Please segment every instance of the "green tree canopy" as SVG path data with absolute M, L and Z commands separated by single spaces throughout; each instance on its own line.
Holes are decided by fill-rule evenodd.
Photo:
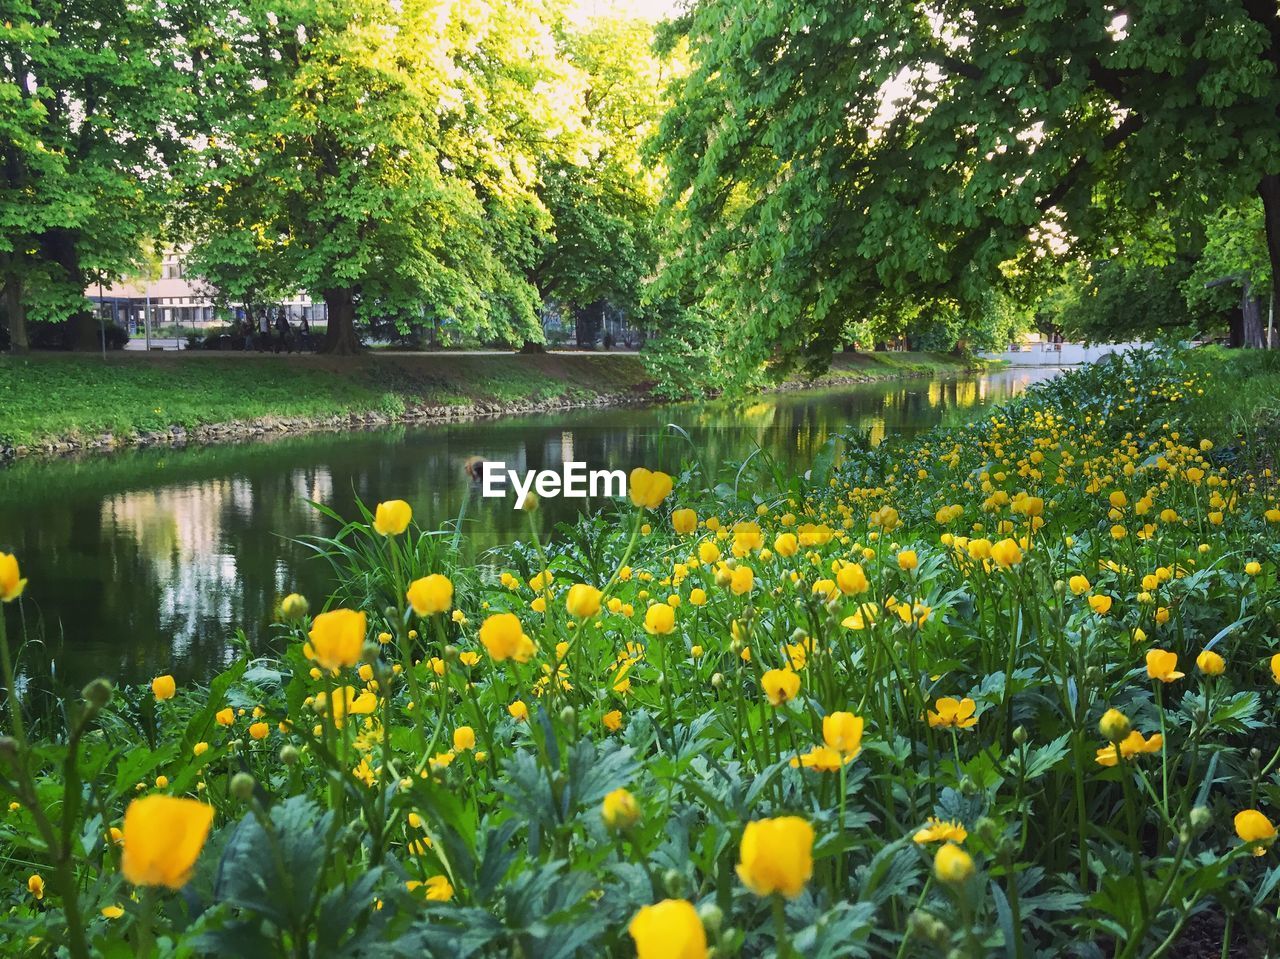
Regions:
M 145 242 L 159 233 L 172 199 L 169 170 L 176 157 L 189 102 L 179 40 L 180 29 L 168 4 L 143 0 L 1 0 L 0 9 L 0 281 L 14 349 L 26 349 L 26 320 L 80 319 L 77 346 L 94 349 L 98 340 L 82 293 L 92 280 L 117 278 L 139 259 Z
M 568 74 L 555 58 L 550 26 L 552 13 L 538 0 L 441 6 L 421 0 L 249 0 L 235 5 L 195 41 L 210 132 L 194 170 L 195 224 L 205 226 L 196 260 L 209 281 L 235 289 L 264 288 L 290 281 L 324 299 L 330 318 L 325 350 L 346 353 L 356 348 L 354 315 L 430 314 L 479 337 L 517 342 L 540 335 L 536 291 L 528 279 L 549 216 L 535 191 L 538 156 L 560 149 Z
M 662 128 L 670 177 L 665 201 L 683 218 L 682 247 L 668 282 L 689 285 L 735 323 L 732 339 L 747 365 L 776 364 L 806 353 L 823 362 L 853 319 L 897 316 L 937 302 L 972 315 L 994 287 L 1026 297 L 1055 274 L 1063 257 L 1108 257 L 1125 236 L 1166 206 L 1197 205 L 1209 210 L 1259 192 L 1266 198 L 1273 259 L 1280 254 L 1280 139 L 1275 135 L 1280 95 L 1280 27 L 1273 0 L 1171 0 L 1120 7 L 1083 0 L 1031 0 L 985 4 L 862 0 L 703 0 L 684 20 L 693 65 Z
M 540 193 L 552 217 L 552 230 L 542 246 L 534 280 L 542 296 L 574 308 L 606 300 L 634 316 L 640 308 L 643 285 L 656 269 L 658 250 L 655 214 L 659 190 L 657 176 L 641 153 L 644 142 L 655 132 L 665 106 L 663 92 L 666 63 L 652 52 L 652 27 L 640 20 L 597 18 L 581 29 L 565 30 L 561 54 L 579 74 L 581 127 L 576 149 L 569 155 L 546 154 L 540 169 Z

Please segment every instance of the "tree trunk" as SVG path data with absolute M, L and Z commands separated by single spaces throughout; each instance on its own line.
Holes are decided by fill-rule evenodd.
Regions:
M 1259 349 L 1264 346 L 1262 316 L 1265 300 L 1263 296 L 1251 295 L 1242 303 L 1242 319 L 1241 344 L 1244 348 Z
M 75 233 L 65 229 L 53 229 L 43 235 L 42 244 L 46 256 L 61 266 L 65 273 L 67 282 L 79 293 L 83 293 L 86 286 L 86 277 L 80 265 Z M 91 311 L 81 310 L 68 318 L 69 338 L 69 348 L 76 351 L 98 351 L 103 349 L 103 335 L 100 324 Z
M 328 322 L 325 339 L 319 352 L 332 355 L 350 355 L 360 352 L 361 347 L 354 328 L 354 292 L 350 287 L 324 291 L 323 296 L 326 308 Z
M 602 300 L 598 300 L 586 306 L 575 309 L 575 338 L 578 347 L 584 349 L 594 349 L 604 328 L 604 318 L 606 303 Z
M 1273 303 L 1280 308 L 1280 172 L 1273 172 L 1262 177 L 1258 190 L 1263 202 L 1265 224 L 1272 283 L 1269 297 L 1260 291 L 1265 300 L 1263 310 L 1269 309 Z
M 10 352 L 16 355 L 29 352 L 29 341 L 27 331 L 25 302 L 23 301 L 21 280 L 16 276 L 10 275 L 4 285 L 4 293 L 3 302 L 6 313 L 10 338 Z

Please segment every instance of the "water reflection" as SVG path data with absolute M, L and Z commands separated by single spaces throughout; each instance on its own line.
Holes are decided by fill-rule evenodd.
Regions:
M 422 521 L 432 525 L 455 517 L 470 487 L 461 466 L 470 455 L 504 461 L 512 470 L 553 469 L 569 459 L 598 468 L 628 469 L 640 464 L 674 470 L 696 457 L 709 472 L 760 447 L 783 468 L 804 470 L 827 441 L 850 426 L 869 429 L 873 440 L 963 419 L 1055 371 L 1018 369 L 981 377 L 914 381 L 772 396 L 741 404 L 715 403 L 587 411 L 450 425 L 309 436 L 191 450 L 146 450 L 66 461 L 24 462 L 0 471 L 0 547 L 17 551 L 30 582 L 22 612 L 9 608 L 11 630 L 44 637 L 46 647 L 30 646 L 23 668 L 40 685 L 64 683 L 75 688 L 97 674 L 128 682 L 171 671 L 182 680 L 206 678 L 229 660 L 228 636 L 240 627 L 260 649 L 274 605 L 283 594 L 297 589 L 318 598 L 328 587 L 326 568 L 291 538 L 331 531 L 332 523 L 307 504 L 314 499 L 352 516 L 356 499 L 406 498 Z M 527 520 L 507 503 L 481 499 L 468 507 L 467 547 L 475 552 L 525 534 Z M 536 516 L 545 530 L 598 501 L 546 499 Z M 672 422 L 683 428 L 689 439 L 666 428 Z

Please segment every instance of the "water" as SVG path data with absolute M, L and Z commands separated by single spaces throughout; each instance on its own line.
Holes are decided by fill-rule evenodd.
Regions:
M 37 685 L 77 687 L 100 674 L 118 682 L 140 681 L 170 671 L 181 681 L 206 679 L 229 661 L 228 637 L 242 627 L 256 649 L 264 649 L 272 610 L 282 595 L 299 590 L 318 603 L 330 584 L 327 566 L 290 538 L 332 532 L 335 525 L 307 503 L 323 501 L 344 516 L 355 516 L 355 500 L 407 499 L 424 525 L 453 519 L 469 487 L 461 466 L 470 455 L 505 461 L 514 469 L 553 468 L 567 459 L 583 461 L 591 468 L 678 467 L 690 446 L 665 427 L 673 422 L 687 431 L 707 464 L 739 460 L 760 445 L 786 467 L 803 470 L 827 440 L 852 425 L 870 429 L 874 440 L 962 420 L 1057 371 L 1028 369 L 947 379 L 921 379 L 770 396 L 740 404 L 722 402 L 569 412 L 442 425 L 309 435 L 191 449 L 153 449 L 54 461 L 23 461 L 0 471 L 0 549 L 16 553 L 30 582 L 22 604 L 8 604 L 10 634 L 41 638 L 26 647 L 21 668 Z M 480 500 L 468 507 L 467 547 L 472 552 L 523 536 L 528 521 L 507 502 Z M 536 516 L 546 531 L 590 502 L 546 499 Z

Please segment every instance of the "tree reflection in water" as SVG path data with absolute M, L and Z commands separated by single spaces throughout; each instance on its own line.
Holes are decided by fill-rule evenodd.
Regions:
M 347 517 L 355 514 L 355 500 L 407 499 L 423 524 L 451 521 L 472 485 L 461 468 L 470 455 L 504 461 L 512 469 L 554 469 L 570 458 L 594 468 L 659 467 L 675 472 L 694 451 L 709 471 L 762 447 L 783 467 L 804 470 L 827 440 L 850 427 L 869 429 L 873 440 L 961 419 L 1054 373 L 1050 370 L 1009 370 L 981 377 L 907 381 L 764 397 L 737 404 L 720 402 L 631 409 L 596 410 L 422 427 L 308 435 L 185 450 L 153 449 L 65 460 L 22 462 L 0 471 L 0 547 L 19 554 L 30 583 L 23 605 L 26 623 L 10 608 L 12 634 L 44 638 L 27 649 L 22 665 L 26 679 L 41 688 L 78 686 L 100 674 L 124 683 L 171 671 L 180 681 L 202 680 L 229 661 L 228 637 L 242 627 L 258 649 L 265 647 L 274 604 L 287 592 L 301 591 L 318 600 L 328 587 L 328 569 L 292 538 L 330 531 L 330 522 L 307 504 L 318 499 Z M 468 506 L 465 547 L 472 555 L 525 534 L 527 520 L 507 502 L 477 499 Z M 535 517 L 544 530 L 599 502 L 545 499 Z M 665 427 L 672 422 L 688 432 L 694 447 Z

